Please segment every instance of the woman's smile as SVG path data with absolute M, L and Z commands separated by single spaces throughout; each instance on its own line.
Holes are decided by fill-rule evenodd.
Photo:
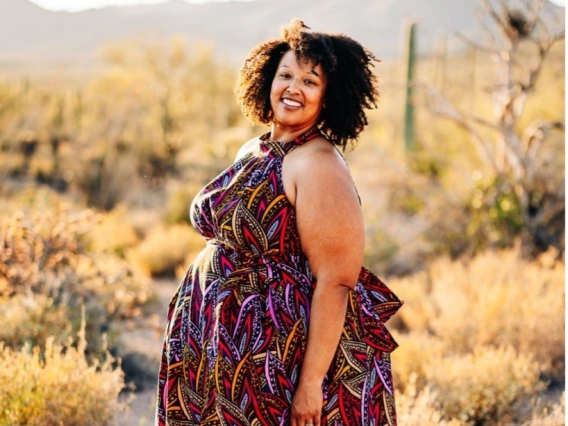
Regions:
M 287 98 L 282 98 L 282 101 L 285 105 L 294 109 L 298 109 L 298 108 L 302 107 L 302 104 L 300 102 Z

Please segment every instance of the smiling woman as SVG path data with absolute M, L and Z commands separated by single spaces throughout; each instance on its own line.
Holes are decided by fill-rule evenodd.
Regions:
M 367 123 L 365 109 L 375 106 L 378 99 L 377 80 L 371 69 L 376 57 L 356 41 L 344 35 L 313 32 L 298 19 L 284 29 L 282 38 L 263 43 L 252 50 L 240 71 L 236 93 L 244 114 L 253 122 L 272 126 L 270 131 L 244 144 L 233 164 L 210 181 L 193 199 L 190 210 L 191 223 L 207 241 L 207 246 L 190 265 L 170 305 L 158 386 L 156 425 L 353 426 L 397 425 L 390 354 L 398 345 L 384 324 L 404 303 L 374 274 L 362 265 L 365 239 L 363 217 L 359 198 L 347 166 L 338 148 L 354 142 Z
M 316 65 L 310 60 L 300 61 L 293 51 L 288 51 L 283 56 L 280 62 L 271 86 L 270 100 L 273 122 L 277 131 L 273 134 L 274 139 L 287 140 L 289 136 L 283 133 L 283 129 L 289 128 L 293 131 L 297 129 L 307 129 L 317 124 L 321 110 L 324 106 L 322 102 L 325 92 L 327 79 L 321 65 Z

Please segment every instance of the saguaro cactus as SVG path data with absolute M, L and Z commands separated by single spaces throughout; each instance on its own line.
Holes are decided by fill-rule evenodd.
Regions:
M 411 21 L 408 25 L 407 34 L 406 68 L 406 94 L 404 116 L 404 140 L 406 150 L 413 150 L 415 123 L 414 114 L 413 93 L 413 89 L 412 85 L 414 78 L 416 51 L 416 23 Z

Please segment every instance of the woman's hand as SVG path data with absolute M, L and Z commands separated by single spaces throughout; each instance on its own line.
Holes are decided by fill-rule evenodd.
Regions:
M 302 382 L 301 379 L 292 401 L 291 412 L 291 426 L 304 426 L 306 425 L 321 426 L 321 415 L 323 403 L 323 393 L 321 383 L 313 382 Z

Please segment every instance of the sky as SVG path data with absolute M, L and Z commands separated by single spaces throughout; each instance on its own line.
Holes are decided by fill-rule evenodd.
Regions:
M 161 3 L 168 0 L 30 0 L 34 3 L 46 9 L 53 10 L 63 10 L 73 12 L 93 8 L 98 8 L 110 5 L 129 5 L 138 4 Z M 554 3 L 561 6 L 565 6 L 565 0 L 550 0 Z M 191 0 L 192 3 L 204 3 L 211 0 Z
M 45 9 L 56 11 L 65 11 L 74 12 L 92 8 L 99 8 L 111 5 L 118 6 L 123 6 L 139 4 L 152 4 L 163 3 L 169 0 L 29 0 Z M 193 3 L 205 3 L 212 0 L 183 0 Z

